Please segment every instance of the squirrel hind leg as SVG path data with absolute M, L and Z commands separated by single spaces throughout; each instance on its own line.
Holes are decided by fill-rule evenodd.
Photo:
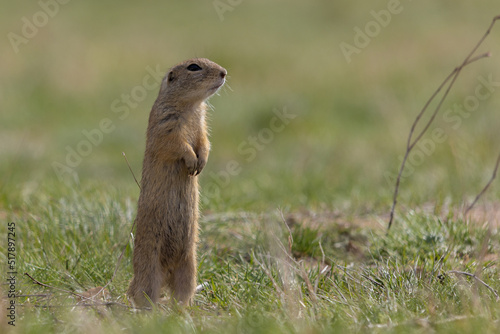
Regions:
M 182 261 L 177 265 L 175 269 L 171 270 L 167 280 L 167 285 L 171 292 L 174 301 L 181 305 L 186 306 L 191 305 L 193 296 L 196 289 L 196 260 L 194 254 L 190 254 Z
M 136 272 L 128 290 L 128 294 L 135 306 L 140 307 L 152 307 L 151 303 L 155 304 L 158 302 L 161 290 L 164 280 L 163 274 L 160 267 L 160 264 L 152 264 L 148 267 L 144 267 L 142 271 Z

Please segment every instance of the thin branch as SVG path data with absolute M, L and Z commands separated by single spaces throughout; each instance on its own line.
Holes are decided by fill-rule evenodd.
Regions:
M 469 273 L 467 272 L 452 270 L 446 272 L 448 273 L 452 273 L 457 275 L 459 274 L 471 277 L 473 278 L 482 284 L 492 292 L 495 296 L 497 301 L 499 301 L 500 299 L 500 297 L 496 291 L 490 286 L 474 274 Z
M 496 21 L 500 19 L 500 15 L 494 18 L 486 32 L 464 60 L 461 65 L 454 69 L 441 84 L 428 100 L 418 115 L 413 123 L 408 137 L 406 151 L 397 176 L 393 199 L 387 231 L 388 232 L 393 223 L 395 208 L 396 207 L 400 184 L 403 171 L 410 153 L 417 143 L 429 128 L 441 108 L 444 101 L 448 95 L 462 69 L 472 63 L 483 58 L 490 56 L 490 53 L 486 53 L 473 57 L 474 54 L 486 38 L 490 33 Z M 419 122 L 431 103 L 439 93 L 448 83 L 448 85 L 445 92 L 441 98 L 432 115 L 426 124 L 423 129 L 413 141 L 412 140 L 416 127 Z
M 464 214 L 465 215 L 467 215 L 477 202 L 488 189 L 493 182 L 496 177 L 496 175 L 500 165 L 500 155 L 499 153 L 493 173 L 489 181 L 479 194 L 476 197 L 472 203 L 466 210 Z
M 422 137 L 428 129 L 434 120 L 442 105 L 444 101 L 448 95 L 458 76 L 463 68 L 468 65 L 480 59 L 490 57 L 490 53 L 484 53 L 468 61 L 463 63 L 460 67 L 456 68 L 445 81 L 438 89 L 437 92 L 438 92 L 442 89 L 444 84 L 451 78 L 451 82 L 440 100 L 433 113 L 431 117 L 427 123 L 424 128 L 413 142 L 409 147 L 408 147 L 410 151 Z M 412 130 L 410 133 L 409 139 L 411 139 L 413 132 Z M 422 115 L 422 112 L 421 113 L 416 121 L 418 121 Z M 431 100 L 429 100 L 425 108 L 427 107 Z M 426 108 L 421 111 L 425 112 Z M 414 127 L 411 128 L 414 130 Z M 413 124 L 416 125 L 416 123 Z

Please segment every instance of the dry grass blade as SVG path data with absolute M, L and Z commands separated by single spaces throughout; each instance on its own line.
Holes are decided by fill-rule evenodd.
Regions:
M 122 154 L 124 157 L 128 167 L 135 181 L 139 188 L 140 190 L 141 188 L 141 187 L 135 176 L 135 175 L 132 169 L 126 156 L 125 152 L 122 152 Z

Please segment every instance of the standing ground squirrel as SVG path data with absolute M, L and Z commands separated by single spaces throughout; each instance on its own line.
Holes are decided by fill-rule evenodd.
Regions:
M 145 295 L 154 303 L 158 301 L 161 288 L 167 285 L 176 301 L 185 305 L 190 303 L 196 289 L 196 248 L 198 236 L 198 183 L 197 176 L 206 164 L 210 147 L 207 135 L 205 116 L 207 107 L 205 100 L 211 96 L 224 84 L 227 70 L 206 58 L 189 59 L 170 69 L 162 82 L 158 97 L 153 106 L 149 117 L 146 146 L 142 172 L 141 189 L 135 222 L 137 226 L 134 247 L 133 265 L 134 269 L 134 277 L 129 287 L 128 294 L 137 306 L 148 306 L 149 302 Z

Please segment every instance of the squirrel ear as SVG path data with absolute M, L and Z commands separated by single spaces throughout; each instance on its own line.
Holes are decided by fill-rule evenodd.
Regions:
M 168 74 L 168 82 L 172 82 L 175 78 L 173 73 L 171 70 Z

